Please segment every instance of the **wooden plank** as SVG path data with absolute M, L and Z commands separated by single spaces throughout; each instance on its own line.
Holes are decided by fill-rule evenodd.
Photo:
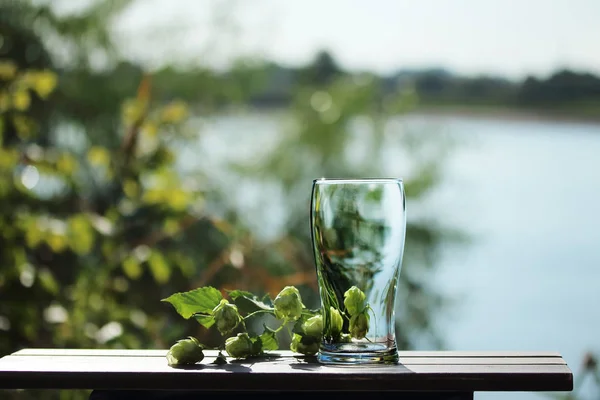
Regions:
M 347 367 L 322 365 L 315 362 L 313 357 L 306 358 L 285 356 L 251 361 L 235 361 L 223 366 L 211 365 L 212 357 L 208 357 L 199 364 L 184 368 L 169 367 L 163 357 L 125 356 L 104 355 L 100 356 L 60 355 L 12 355 L 0 359 L 0 388 L 164 389 L 211 390 L 233 389 L 238 390 L 339 390 L 464 391 L 572 391 L 572 373 L 564 363 L 548 364 L 501 364 L 492 358 L 489 364 L 429 364 L 419 363 L 402 365 L 358 366 Z
M 399 360 L 399 364 L 407 366 L 414 365 L 567 365 L 563 358 L 463 358 L 418 358 L 404 357 Z M 110 355 L 106 354 L 101 356 L 89 356 L 85 357 L 77 356 L 10 356 L 11 360 L 30 363 L 35 362 L 47 363 L 46 359 L 52 359 L 52 362 L 77 362 L 79 358 L 93 359 L 96 362 L 116 362 L 120 359 L 133 358 L 145 358 L 140 356 L 131 357 L 120 355 Z M 288 362 L 292 363 L 297 359 L 301 360 L 305 358 L 300 356 L 298 357 L 280 357 L 283 359 L 289 359 Z M 152 359 L 159 359 L 166 363 L 166 358 L 164 357 L 149 357 Z
M 414 364 L 382 365 L 360 366 L 330 366 L 307 362 L 305 358 L 278 357 L 261 360 L 233 360 L 229 363 L 239 371 L 268 373 L 274 371 L 280 373 L 304 373 L 304 371 L 318 371 L 332 373 L 350 374 L 355 372 L 380 374 L 385 373 L 429 372 L 498 371 L 502 372 L 537 371 L 541 372 L 561 370 L 566 368 L 566 364 L 503 364 L 499 363 L 481 364 L 430 364 L 418 362 Z M 122 357 L 103 356 L 99 357 L 47 356 L 11 356 L 0 359 L 0 370 L 29 371 L 49 372 L 54 371 L 88 371 L 127 372 L 131 371 L 144 372 L 169 371 L 178 369 L 168 366 L 165 358 Z M 215 371 L 210 364 L 215 358 L 208 357 L 192 369 L 200 370 L 204 368 L 208 368 L 207 372 L 219 372 L 219 367 Z
M 455 358 L 459 357 L 472 358 L 488 358 L 493 357 L 502 358 L 511 357 L 528 358 L 526 357 L 536 358 L 540 357 L 545 358 L 554 357 L 561 358 L 560 353 L 551 351 L 399 351 L 399 357 L 421 357 L 425 358 L 429 357 L 440 358 L 450 357 Z M 91 356 L 114 355 L 156 357 L 163 357 L 167 354 L 167 349 L 145 350 L 97 349 L 55 349 L 41 348 L 39 349 L 31 348 L 17 351 L 12 355 L 68 355 Z M 290 351 L 282 350 L 274 352 L 283 356 L 290 356 L 298 355 Z M 216 354 L 216 351 L 206 349 L 205 354 Z
M 411 365 L 566 365 L 566 362 L 560 357 L 490 357 L 486 358 L 482 357 L 472 357 L 468 358 L 464 357 L 442 357 L 438 358 L 430 357 L 400 357 L 399 363 L 406 366 Z M 162 359 L 166 364 L 166 351 L 162 351 L 149 357 L 145 356 L 143 352 L 132 351 L 130 355 L 122 351 L 104 352 L 85 356 L 78 354 L 40 355 L 22 355 L 19 353 L 10 357 L 24 357 L 27 361 L 31 361 L 31 358 L 52 357 L 62 360 L 69 360 L 73 357 L 100 358 L 109 358 L 113 363 L 115 358 L 123 358 L 127 357 L 138 358 L 157 358 Z M 288 358 L 293 360 L 304 357 L 297 355 L 290 355 L 284 354 L 281 358 Z M 205 357 L 216 357 L 217 351 L 205 351 Z
M 168 351 L 167 349 L 153 350 L 140 350 L 118 349 L 40 349 L 30 348 L 20 350 L 12 354 L 11 356 L 83 356 L 87 357 L 92 356 L 96 357 L 101 356 L 115 356 L 138 357 L 165 357 Z M 217 351 L 208 350 L 204 352 L 216 355 Z
M 486 351 L 487 357 L 476 354 L 468 353 L 468 356 L 450 356 L 442 352 L 438 352 L 439 357 L 428 356 L 419 356 L 420 352 L 402 352 L 399 362 L 405 365 L 430 364 L 453 364 L 476 365 L 499 364 L 567 364 L 561 356 L 550 357 L 545 353 L 539 353 L 542 355 L 535 356 L 529 352 L 529 356 L 517 353 L 519 356 L 507 356 L 503 351 L 500 356 L 493 357 Z M 168 350 L 121 350 L 117 349 L 113 350 L 89 349 L 26 349 L 14 353 L 13 356 L 74 356 L 97 357 L 153 357 L 164 358 Z M 301 355 L 288 351 L 277 351 L 269 353 L 291 358 L 298 357 Z M 214 350 L 206 350 L 204 354 L 208 357 L 216 357 L 218 351 Z

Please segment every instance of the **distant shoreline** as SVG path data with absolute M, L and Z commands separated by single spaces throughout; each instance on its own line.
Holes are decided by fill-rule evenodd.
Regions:
M 578 113 L 562 110 L 558 111 L 544 110 L 538 110 L 497 106 L 445 105 L 422 105 L 407 111 L 402 115 L 411 116 L 428 116 L 434 118 L 444 118 L 459 117 L 473 119 L 492 119 L 509 121 L 542 122 L 568 123 L 600 125 L 600 113 L 597 115 Z M 224 110 L 226 114 L 247 113 L 266 113 L 275 113 L 286 111 L 287 107 L 257 107 L 247 105 L 243 107 L 229 107 Z
M 463 117 L 487 119 L 491 118 L 498 119 L 516 121 L 564 122 L 573 123 L 600 124 L 600 113 L 596 116 L 590 115 L 577 115 L 566 111 L 532 110 L 503 107 L 483 107 L 461 106 L 420 106 L 409 112 L 410 115 L 419 115 L 439 117 Z

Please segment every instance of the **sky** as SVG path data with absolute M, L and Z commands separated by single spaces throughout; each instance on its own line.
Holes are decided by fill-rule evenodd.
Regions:
M 115 28 L 124 52 L 134 58 L 157 66 L 166 61 L 197 62 L 220 66 L 239 55 L 261 56 L 288 65 L 298 65 L 309 62 L 320 48 L 329 50 L 343 67 L 352 70 L 370 70 L 382 73 L 391 73 L 400 69 L 442 67 L 463 75 L 491 74 L 520 79 L 528 75 L 545 76 L 561 68 L 600 73 L 600 0 L 238 0 L 137 0 L 116 23 Z

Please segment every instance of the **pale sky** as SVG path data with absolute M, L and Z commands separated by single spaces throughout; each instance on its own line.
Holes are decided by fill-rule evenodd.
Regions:
M 235 2 L 222 0 L 138 0 L 119 21 L 117 27 L 126 54 L 156 65 L 166 60 L 192 60 L 197 62 L 218 63 L 239 54 L 256 54 L 287 64 L 301 64 L 311 60 L 318 49 L 327 48 L 343 66 L 350 69 L 368 69 L 386 73 L 405 68 L 444 67 L 461 74 L 491 73 L 519 79 L 528 74 L 546 75 L 559 68 L 570 68 L 600 73 L 600 0 L 240 0 Z M 206 50 L 207 37 L 220 37 L 219 46 Z M 237 32 L 224 28 L 237 21 Z

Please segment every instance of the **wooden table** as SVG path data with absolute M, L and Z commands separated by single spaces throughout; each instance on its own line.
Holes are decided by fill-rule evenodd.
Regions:
M 183 368 L 174 368 L 167 365 L 166 350 L 97 350 L 75 349 L 25 349 L 0 359 L 0 389 L 95 389 L 90 398 L 96 399 L 169 398 L 199 398 L 218 393 L 221 398 L 228 394 L 265 395 L 278 395 L 282 392 L 344 392 L 345 398 L 364 398 L 371 392 L 401 392 L 403 398 L 436 399 L 472 399 L 475 391 L 571 391 L 573 387 L 573 374 L 561 356 L 555 352 L 467 352 L 445 351 L 400 351 L 400 363 L 396 365 L 368 366 L 327 366 L 318 364 L 314 357 L 302 357 L 287 351 L 274 352 L 264 359 L 248 361 L 234 361 L 222 366 L 211 364 L 217 353 L 213 351 L 205 351 L 206 357 L 201 363 Z

